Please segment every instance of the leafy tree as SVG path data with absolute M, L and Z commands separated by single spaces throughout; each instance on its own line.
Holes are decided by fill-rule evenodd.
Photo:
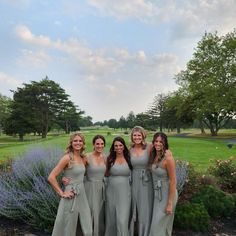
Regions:
M 127 122 L 125 118 L 123 117 L 125 116 L 121 116 L 119 120 L 117 125 L 122 129 L 127 129 Z
M 194 111 L 192 107 L 192 103 L 187 99 L 189 99 L 188 95 L 187 98 L 184 93 L 180 90 L 166 96 L 164 103 L 164 108 L 162 112 L 162 117 L 164 126 L 169 130 L 173 130 L 175 128 L 177 129 L 177 133 L 180 133 L 180 129 L 181 127 L 185 127 L 193 123 L 194 115 Z
M 108 120 L 108 123 L 107 123 L 109 127 L 114 129 L 118 128 L 118 123 L 116 119 L 112 119 Z
M 127 127 L 129 128 L 133 128 L 135 125 L 135 119 L 136 119 L 135 115 L 133 111 L 130 111 L 126 119 L 127 123 Z
M 79 121 L 79 126 L 82 127 L 92 126 L 93 125 L 92 118 L 91 116 L 84 116 L 86 117 L 81 117 Z
M 136 125 L 141 126 L 146 129 L 153 129 L 152 122 L 152 120 L 151 120 L 149 115 L 146 113 L 139 113 L 136 115 L 135 124 Z
M 210 130 L 212 136 L 217 135 L 218 131 L 231 119 L 236 115 L 236 30 L 223 36 L 218 36 L 217 33 L 206 33 L 200 42 L 199 42 L 192 59 L 188 62 L 186 70 L 179 73 L 176 77 L 178 84 L 188 91 L 191 97 L 196 114 L 196 118 L 203 122 Z
M 167 97 L 167 95 L 163 94 L 157 94 L 154 98 L 153 102 L 147 112 L 148 115 L 152 122 L 153 127 L 157 127 L 159 125 L 161 132 L 163 129 L 163 116 L 165 101 Z
M 10 109 L 11 101 L 13 101 L 9 98 L 0 94 L 0 112 L 1 110 L 0 115 L 0 136 L 2 132 L 2 128 L 3 130 L 5 125 L 6 125 L 6 120 L 8 116 L 9 118 L 10 113 Z
M 46 138 L 48 132 L 53 124 L 64 119 L 68 119 L 68 113 L 70 116 L 72 111 L 67 110 L 66 106 L 69 105 L 70 109 L 72 109 L 74 114 L 75 112 L 73 103 L 69 101 L 69 95 L 66 94 L 64 89 L 61 88 L 60 85 L 51 80 L 47 77 L 39 82 L 33 81 L 29 84 L 22 84 L 25 86 L 22 88 L 18 88 L 14 92 L 12 106 L 12 111 L 7 123 L 8 123 L 6 132 L 9 134 L 19 134 L 21 140 L 25 134 L 31 132 L 36 132 L 41 134 L 42 138 Z
M 77 111 L 77 106 L 75 106 L 73 102 L 69 101 L 66 101 L 60 114 L 59 115 L 57 122 L 57 123 L 68 135 L 71 131 L 75 131 L 79 129 L 79 122 L 82 118 L 81 117 L 81 115 L 85 113 L 82 111 Z

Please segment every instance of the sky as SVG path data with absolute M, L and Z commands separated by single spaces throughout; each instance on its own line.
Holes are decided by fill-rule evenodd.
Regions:
M 126 117 L 131 110 L 136 114 L 146 111 L 157 94 L 176 91 L 178 87 L 174 79 L 175 75 L 186 68 L 186 63 L 191 59 L 197 44 L 205 33 L 217 31 L 219 35 L 226 34 L 236 28 L 236 0 L 230 0 L 129 0 L 41 0 L 0 0 L 0 94 L 7 96 L 12 98 L 12 92 L 25 83 L 43 80 L 46 76 L 56 82 L 70 95 L 70 99 L 88 116 L 93 117 L 93 122 L 107 120 L 114 118 L 118 120 L 122 116 Z

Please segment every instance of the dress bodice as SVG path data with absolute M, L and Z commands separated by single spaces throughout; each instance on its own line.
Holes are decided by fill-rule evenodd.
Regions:
M 119 164 L 116 163 L 111 167 L 110 172 L 110 176 L 121 176 L 128 177 L 130 174 L 130 170 L 128 164 L 126 163 Z
M 151 168 L 152 172 L 153 179 L 154 181 L 158 179 L 164 179 L 169 180 L 169 178 L 167 170 L 161 166 L 157 167 L 155 164 L 151 166 L 153 167 Z
M 91 155 L 89 156 L 88 157 L 88 164 L 86 173 L 87 177 L 87 180 L 90 181 L 94 180 L 96 181 L 103 180 L 106 169 L 105 162 L 103 164 L 99 164 L 99 165 L 94 163 L 93 156 Z
M 64 175 L 65 177 L 70 179 L 70 184 L 77 183 L 82 183 L 84 178 L 85 168 L 84 164 L 80 164 L 76 163 L 73 161 L 71 161 L 69 167 L 64 170 Z
M 142 155 L 139 156 L 135 156 L 131 151 L 131 162 L 134 169 L 145 169 L 147 166 L 149 161 L 149 157 L 147 149 L 147 146 L 143 151 Z

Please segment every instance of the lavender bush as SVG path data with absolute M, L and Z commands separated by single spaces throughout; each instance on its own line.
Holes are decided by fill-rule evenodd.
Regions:
M 53 225 L 59 201 L 59 198 L 47 181 L 47 177 L 60 158 L 64 153 L 58 149 L 45 149 L 37 147 L 28 151 L 23 157 L 19 157 L 14 160 L 12 164 L 12 171 L 3 173 L 0 174 L 0 215 L 4 216 L 11 219 L 19 219 L 37 228 L 44 229 L 51 229 Z
M 0 215 L 4 216 L 8 218 L 21 220 L 34 227 L 45 230 L 51 230 L 54 222 L 59 202 L 59 197 L 48 183 L 47 178 L 49 174 L 59 160 L 59 159 L 63 154 L 62 150 L 58 149 L 44 149 L 40 147 L 33 148 L 35 149 L 30 150 L 22 157 L 15 158 L 12 164 L 11 171 L 0 172 Z M 188 163 L 183 161 L 176 161 L 177 189 L 179 194 L 181 193 L 188 174 Z
M 178 194 L 180 195 L 183 189 L 183 188 L 188 176 L 189 167 L 189 163 L 186 161 L 184 161 L 176 160 L 176 176 L 177 186 Z

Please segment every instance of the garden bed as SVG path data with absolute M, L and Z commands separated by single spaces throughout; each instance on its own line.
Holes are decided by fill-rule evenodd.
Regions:
M 220 219 L 212 222 L 209 231 L 205 232 L 195 232 L 188 230 L 184 230 L 174 229 L 173 236 L 236 236 L 236 212 L 229 217 Z M 31 227 L 23 223 L 16 221 L 0 218 L 0 235 L 3 236 L 26 236 L 24 235 L 33 236 L 50 236 L 50 234 L 32 229 Z

